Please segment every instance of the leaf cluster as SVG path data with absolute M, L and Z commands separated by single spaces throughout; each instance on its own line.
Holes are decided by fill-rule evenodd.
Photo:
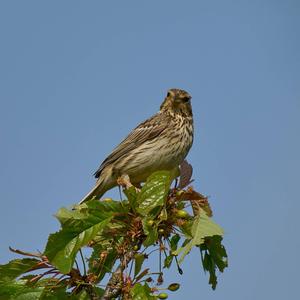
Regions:
M 217 271 L 222 272 L 227 265 L 227 254 L 222 243 L 223 229 L 212 220 L 212 213 L 206 197 L 196 192 L 191 188 L 170 188 L 172 175 L 166 171 L 160 171 L 152 174 L 139 191 L 133 186 L 126 186 L 124 193 L 127 199 L 120 201 L 116 201 L 109 198 L 102 201 L 93 200 L 72 209 L 62 208 L 57 212 L 56 217 L 60 223 L 60 231 L 49 235 L 47 244 L 43 253 L 28 253 L 18 250 L 11 250 L 26 257 L 19 259 L 15 259 L 4 265 L 0 265 L 0 299 L 46 299 L 113 299 L 119 297 L 124 300 L 137 299 L 156 299 L 165 297 L 166 293 L 159 293 L 162 288 L 157 287 L 164 282 L 164 276 L 163 269 L 170 268 L 175 265 L 179 273 L 183 273 L 181 264 L 193 248 L 199 248 L 201 253 L 201 259 L 204 270 L 209 272 L 209 282 L 214 290 L 217 284 Z M 144 266 L 151 253 L 156 250 L 160 252 L 159 272 L 155 273 Z M 179 288 L 179 284 L 173 282 L 166 290 L 174 291 Z M 91 254 L 87 257 L 82 257 L 84 248 L 91 248 Z M 191 205 L 194 213 L 190 214 L 187 210 Z M 79 267 L 80 260 L 83 267 Z

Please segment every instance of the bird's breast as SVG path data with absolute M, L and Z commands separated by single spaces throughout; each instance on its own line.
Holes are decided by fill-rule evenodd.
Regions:
M 184 159 L 188 153 L 193 143 L 193 125 L 192 120 L 181 119 L 176 122 L 173 122 L 157 137 L 144 143 L 133 151 L 128 159 L 126 164 L 124 167 L 125 171 L 130 177 L 133 183 L 138 182 L 145 181 L 147 177 L 157 170 L 171 170 L 177 167 Z

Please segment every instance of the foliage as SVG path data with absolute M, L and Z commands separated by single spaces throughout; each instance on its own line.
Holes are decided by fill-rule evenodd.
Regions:
M 139 300 L 154 299 L 164 299 L 167 295 L 159 285 L 165 280 L 162 268 L 171 268 L 174 264 L 182 275 L 181 265 L 186 255 L 194 248 L 199 248 L 201 253 L 201 259 L 204 270 L 209 272 L 209 282 L 214 290 L 217 284 L 217 269 L 222 273 L 227 264 L 227 255 L 222 242 L 223 229 L 211 219 L 212 213 L 206 197 L 196 192 L 190 187 L 183 186 L 182 182 L 190 183 L 190 177 L 180 181 L 180 188 L 170 188 L 171 182 L 171 174 L 166 171 L 160 171 L 152 174 L 139 191 L 128 182 L 122 182 L 127 200 L 117 201 L 108 198 L 101 201 L 93 200 L 72 209 L 61 208 L 56 215 L 61 227 L 59 231 L 50 235 L 44 253 L 30 253 L 10 248 L 14 252 L 25 257 L 0 266 L 0 299 L 15 299 L 19 300 L 38 299 L 44 300 L 59 299 L 114 299 L 118 297 L 125 300 L 135 299 Z M 145 262 L 156 248 L 160 253 L 159 272 L 155 273 L 145 267 Z M 174 292 L 179 289 L 179 283 L 172 283 L 165 289 Z M 91 255 L 87 258 L 83 258 L 82 249 L 87 247 L 92 249 Z M 186 210 L 191 205 L 193 209 L 193 215 L 189 214 Z M 79 268 L 78 263 L 81 258 L 83 267 Z M 190 172 L 182 172 L 186 175 Z

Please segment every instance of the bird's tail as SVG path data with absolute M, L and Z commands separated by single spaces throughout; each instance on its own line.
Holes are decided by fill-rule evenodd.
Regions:
M 101 198 L 106 191 L 108 189 L 105 189 L 104 181 L 102 180 L 100 181 L 98 181 L 95 186 L 88 194 L 84 196 L 82 200 L 78 203 L 79 205 L 90 200 L 94 198 L 98 199 Z

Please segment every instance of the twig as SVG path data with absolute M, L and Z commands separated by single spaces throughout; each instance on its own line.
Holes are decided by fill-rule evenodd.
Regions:
M 36 257 L 39 258 L 43 258 L 43 255 L 39 253 L 33 253 L 22 251 L 18 249 L 15 249 L 11 247 L 9 247 L 9 250 L 15 253 L 20 254 L 26 256 Z

